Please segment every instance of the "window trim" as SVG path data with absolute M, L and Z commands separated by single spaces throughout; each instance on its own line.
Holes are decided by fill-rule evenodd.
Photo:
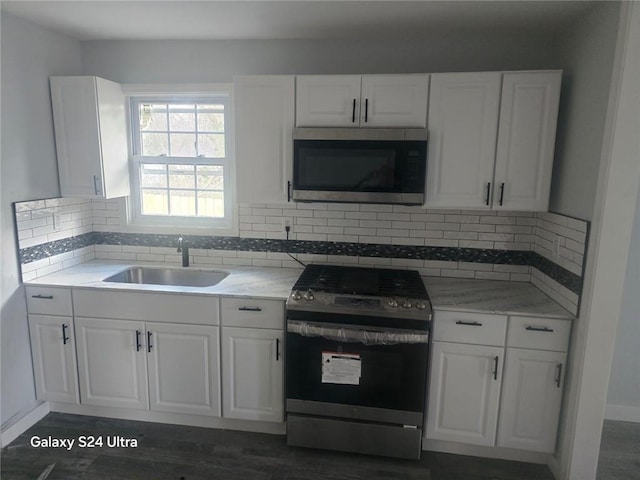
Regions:
M 184 85 L 123 85 L 122 89 L 127 99 L 127 121 L 130 122 L 128 130 L 129 140 L 129 168 L 132 179 L 131 186 L 131 195 L 128 199 L 127 212 L 127 224 L 147 231 L 149 227 L 156 227 L 156 231 L 168 232 L 190 232 L 196 234 L 237 235 L 238 231 L 237 206 L 235 196 L 235 164 L 233 126 L 233 97 L 231 84 L 186 84 Z M 140 163 L 157 163 L 158 157 L 146 157 L 137 154 L 140 150 L 139 124 L 137 106 L 141 102 L 156 102 L 160 103 L 183 102 L 202 103 L 209 99 L 216 100 L 225 104 L 225 159 L 207 157 L 203 158 L 193 157 L 167 157 L 190 164 L 224 165 L 224 184 L 225 218 L 201 217 L 187 217 L 155 215 L 142 215 L 141 210 Z

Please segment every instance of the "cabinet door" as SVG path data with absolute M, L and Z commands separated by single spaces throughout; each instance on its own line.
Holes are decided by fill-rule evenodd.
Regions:
M 238 203 L 282 203 L 287 201 L 288 182 L 292 177 L 292 131 L 294 124 L 294 76 L 253 76 L 251 77 L 238 77 L 234 79 L 234 102 L 235 106 L 237 198 Z
M 96 83 L 95 77 L 79 76 L 75 77 L 50 77 L 50 83 L 61 196 L 103 197 L 102 183 L 100 139 Z
M 504 385 L 502 393 L 500 412 L 500 424 L 497 442 L 498 446 L 550 453 L 554 453 L 563 388 L 562 383 L 566 362 L 566 353 L 535 350 L 507 348 Z
M 426 206 L 436 208 L 443 207 L 485 209 L 490 208 L 490 194 L 493 180 L 498 122 L 501 79 L 502 73 L 454 73 L 452 74 L 432 74 L 428 117 L 429 133 L 428 158 L 426 186 Z
M 37 399 L 49 401 L 79 403 L 74 335 L 72 317 L 67 317 L 29 314 L 29 325 Z
M 427 409 L 427 439 L 454 441 L 471 444 L 493 446 L 495 442 L 501 380 L 502 365 L 504 354 L 504 348 L 441 342 L 433 342 L 429 394 Z
M 297 76 L 296 81 L 296 126 L 301 127 L 327 126 L 344 127 L 355 127 L 359 126 L 361 103 L 360 104 L 361 80 L 361 75 L 322 75 L 320 76 Z
M 494 208 L 510 210 L 547 211 L 548 207 L 554 151 L 561 79 L 561 71 L 542 72 L 504 73 L 496 159 L 494 199 Z
M 174 324 L 146 323 L 147 341 L 150 409 L 158 411 L 216 416 L 220 416 L 219 345 L 218 327 Z
M 410 127 L 425 128 L 427 119 L 427 109 L 429 82 L 429 75 L 415 74 L 417 75 L 366 75 L 362 77 L 362 86 L 360 116 L 360 126 L 367 127 Z
M 222 327 L 222 336 L 223 417 L 230 418 L 279 422 L 283 421 L 284 398 L 283 389 L 283 332 L 279 330 Z
M 81 403 L 91 405 L 148 409 L 146 342 L 144 322 L 76 317 L 75 321 Z
M 129 158 L 126 127 L 127 123 L 125 104 L 125 99 L 120 84 L 96 77 L 96 82 L 98 106 L 98 112 L 100 139 L 100 149 L 102 161 L 102 185 L 104 198 L 115 198 L 130 195 L 129 172 Z

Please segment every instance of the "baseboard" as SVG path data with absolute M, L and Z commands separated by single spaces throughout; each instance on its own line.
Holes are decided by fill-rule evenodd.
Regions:
M 549 464 L 550 454 L 499 447 L 493 447 L 473 445 L 447 441 L 424 439 L 422 446 L 423 451 L 431 451 L 488 458 L 517 461 L 540 464 Z
M 19 436 L 48 414 L 50 410 L 49 402 L 45 402 L 38 405 L 24 416 L 1 433 L 1 448 L 3 448 L 11 443 Z
M 55 412 L 111 418 L 178 425 L 234 430 L 282 435 L 286 434 L 286 426 L 284 422 L 272 422 L 232 419 L 208 416 L 158 412 L 154 411 L 122 408 L 50 402 L 50 411 Z
M 613 420 L 640 423 L 640 406 L 631 406 L 617 405 L 607 404 L 605 411 L 605 420 Z

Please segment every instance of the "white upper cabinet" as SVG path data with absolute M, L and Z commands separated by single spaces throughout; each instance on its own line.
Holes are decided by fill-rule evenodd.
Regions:
M 238 203 L 282 203 L 287 201 L 288 183 L 292 175 L 292 132 L 294 125 L 294 76 L 249 76 L 234 78 L 234 95 L 235 115 L 237 198 Z
M 296 126 L 301 127 L 408 127 L 425 128 L 429 82 L 429 74 L 407 74 L 403 75 L 339 75 L 297 76 L 296 81 L 297 88 L 296 97 Z
M 497 146 L 495 176 L 494 209 L 517 210 L 547 211 L 549 200 L 561 80 L 561 71 L 541 71 L 504 73 L 500 114 L 500 123 Z
M 502 73 L 496 72 L 491 73 L 468 73 L 432 74 L 428 116 L 429 120 L 429 135 L 426 192 L 426 207 L 441 208 L 441 207 L 487 209 L 491 208 L 491 188 L 493 181 Z
M 130 195 L 129 183 L 128 152 L 126 128 L 125 99 L 119 84 L 91 76 L 75 76 L 71 77 L 51 77 L 50 82 L 61 196 L 76 197 L 112 198 Z

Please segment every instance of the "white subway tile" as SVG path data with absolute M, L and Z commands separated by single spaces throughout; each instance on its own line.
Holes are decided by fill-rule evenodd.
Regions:
M 339 235 L 329 234 L 327 238 L 328 241 L 333 242 L 338 242 L 357 243 L 359 239 L 360 238 L 356 235 Z
M 466 248 L 487 249 L 493 249 L 494 245 L 492 241 L 482 241 L 464 240 L 460 240 L 458 245 L 462 248 Z
M 357 227 L 359 226 L 359 222 L 358 220 L 350 219 L 328 219 L 328 226 L 353 227 Z
M 330 263 L 334 263 L 338 264 L 349 265 L 358 264 L 358 258 L 360 258 L 356 256 L 338 255 L 327 255 L 327 261 Z
M 41 277 L 61 270 L 63 269 L 63 267 L 62 263 L 58 263 L 56 264 L 47 266 L 36 270 L 37 277 Z
M 251 231 L 252 232 L 241 232 L 240 237 L 243 238 L 259 238 L 263 239 L 267 237 L 265 232 Z
M 445 239 L 425 238 L 425 246 L 429 246 L 450 247 L 458 247 L 460 240 Z
M 459 214 L 463 212 L 461 210 L 447 209 L 428 209 L 427 212 L 429 214 L 444 214 L 442 215 L 451 214 Z
M 308 241 L 327 241 L 327 234 L 309 233 L 298 233 L 297 236 L 297 240 Z
M 375 257 L 359 257 L 358 263 L 362 265 L 386 266 L 391 266 L 391 258 Z
M 376 235 L 381 236 L 399 237 L 403 237 L 405 238 L 409 236 L 409 230 L 398 229 L 384 228 L 379 228 L 381 229 L 376 229 Z
M 20 248 L 25 248 L 29 247 L 43 244 L 48 242 L 48 239 L 46 235 L 39 235 L 41 236 L 36 236 L 29 238 L 24 239 L 20 241 Z
M 324 218 L 306 218 L 302 217 L 300 218 L 296 218 L 295 220 L 295 224 L 298 225 L 304 225 L 323 226 L 327 226 L 328 219 Z
M 377 220 L 360 220 L 360 227 L 367 228 L 391 228 L 392 224 L 391 221 Z
M 429 230 L 455 231 L 460 231 L 461 225 L 457 223 L 446 223 L 426 222 L 426 229 Z
M 532 234 L 532 227 L 524 225 L 496 225 L 495 228 L 496 233 Z
M 479 233 L 478 240 L 483 241 L 491 241 L 508 242 L 513 241 L 514 237 L 513 234 L 497 233 Z
M 410 230 L 408 235 L 412 238 L 443 238 L 443 231 L 431 230 Z
M 376 220 L 377 218 L 377 213 L 373 212 L 346 212 L 345 214 L 345 218 L 347 219 L 370 220 Z
M 587 222 L 582 220 L 566 217 L 567 218 L 567 222 L 566 226 L 571 229 L 576 230 L 580 232 L 586 233 L 587 229 Z
M 329 203 L 331 204 L 327 204 L 327 209 L 330 210 L 340 211 L 347 212 L 355 212 L 360 210 L 360 205 L 358 204 L 346 203 Z
M 386 213 L 380 212 L 382 213 L 378 213 L 378 220 L 402 221 L 410 221 L 411 219 L 411 215 L 407 213 L 395 213 L 397 212 L 390 213 Z
M 494 249 L 501 250 L 508 250 L 517 251 L 515 250 L 530 251 L 531 249 L 531 244 L 527 242 L 494 242 Z
M 441 269 L 440 274 L 442 277 L 463 278 L 474 278 L 474 271 L 470 270 L 466 271 L 462 270 Z
M 420 259 L 397 258 L 391 258 L 391 266 L 402 266 L 409 267 L 420 268 L 424 267 L 424 260 Z
M 526 265 L 518 265 L 498 264 L 494 264 L 493 267 L 493 271 L 497 272 L 514 273 L 524 274 L 528 274 L 530 270 L 530 266 Z
M 391 237 L 371 236 L 359 236 L 359 242 L 361 243 L 378 244 L 384 244 L 386 245 L 391 244 Z
M 137 260 L 136 253 L 135 253 L 134 253 L 112 252 L 114 253 L 107 253 L 107 258 L 111 260 Z
M 462 232 L 448 231 L 444 231 L 444 238 L 447 239 L 470 240 L 478 240 L 478 232 Z
M 510 276 L 510 281 L 525 282 L 530 282 L 531 278 L 531 275 L 527 273 L 528 274 L 515 273 L 511 273 Z
M 392 205 L 374 204 L 361 204 L 360 207 L 360 211 L 363 212 L 392 212 L 393 210 Z
M 249 251 L 237 251 L 237 258 L 261 259 L 267 259 L 267 252 Z
M 324 203 L 296 203 L 296 207 L 297 209 L 306 210 L 327 210 L 328 208 L 328 204 Z
M 467 262 L 458 262 L 458 269 L 462 270 L 485 271 L 493 271 L 493 265 L 485 263 Z
M 28 272 L 36 271 L 36 270 L 50 265 L 50 260 L 47 256 L 47 258 L 40 259 L 35 261 L 24 264 L 22 264 L 21 269 L 23 273 Z
M 568 238 L 565 239 L 565 244 L 566 248 L 578 254 L 583 255 L 584 255 L 585 250 L 585 246 L 584 244 Z
M 393 242 L 391 242 L 395 245 L 418 246 L 424 246 L 425 241 L 424 238 L 393 238 Z
M 341 211 L 335 211 L 325 210 L 327 211 L 322 210 L 318 210 L 313 212 L 315 218 L 325 218 L 338 219 L 345 218 L 345 212 Z
M 484 215 L 480 217 L 480 223 L 485 224 L 503 224 L 501 225 L 516 224 L 516 217 L 508 217 L 494 216 Z
M 149 254 L 137 253 L 136 256 L 136 260 L 140 261 L 153 262 L 164 262 L 165 258 L 165 256 L 161 254 Z
M 516 224 L 519 225 L 525 225 L 534 226 L 538 223 L 537 222 L 536 218 L 530 217 L 517 217 L 516 220 Z
M 498 280 L 507 281 L 511 278 L 509 273 L 493 272 L 479 271 L 475 271 L 475 279 L 494 280 Z
M 370 228 L 350 227 L 345 227 L 344 230 L 344 234 L 349 235 L 364 235 L 371 236 L 376 234 L 376 229 L 374 228 Z
M 282 216 L 282 208 L 253 208 L 252 211 L 252 215 L 259 216 Z
M 461 224 L 461 231 L 484 232 L 495 232 L 496 227 L 495 225 L 477 224 L 463 224 L 465 223 Z
M 253 259 L 252 261 L 252 265 L 256 267 L 274 267 L 279 268 L 282 266 L 282 262 L 278 260 L 257 259 Z
M 432 276 L 437 277 L 441 276 L 441 270 L 437 268 L 419 268 L 415 270 L 417 270 L 421 276 Z

